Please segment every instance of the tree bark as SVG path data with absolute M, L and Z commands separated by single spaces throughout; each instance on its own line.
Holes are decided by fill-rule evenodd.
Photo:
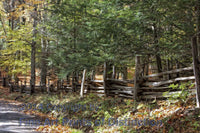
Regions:
M 197 5 L 197 9 L 196 13 L 197 17 L 196 20 L 197 18 L 197 42 L 198 54 L 199 60 L 200 58 L 200 0 L 196 0 Z
M 7 31 L 6 30 L 4 21 L 3 16 L 0 15 L 0 20 L 2 24 L 3 29 L 5 34 L 6 37 L 7 35 Z
M 73 72 L 72 75 L 72 89 L 74 93 L 76 91 L 75 78 L 75 72 Z
M 156 47 L 155 49 L 156 51 L 156 59 L 157 65 L 158 73 L 162 72 L 162 64 L 161 60 L 162 62 L 160 55 L 158 51 L 159 51 L 158 40 L 158 30 L 156 24 L 154 24 L 153 27 L 154 27 L 153 32 L 154 30 L 154 43 Z M 161 76 L 160 78 L 162 78 Z
M 91 75 L 91 80 L 95 80 L 95 72 L 96 71 L 92 70 Z
M 116 77 L 116 79 L 119 79 L 119 72 L 117 72 Z
M 38 6 L 34 5 L 33 20 L 33 37 L 31 47 L 31 94 L 34 93 L 35 87 L 35 77 L 36 79 L 35 70 L 35 60 L 36 46 L 36 39 L 35 41 L 36 37 L 36 35 L 37 29 L 36 31 L 37 23 L 37 7 Z
M 176 69 L 179 69 L 180 67 L 178 62 L 176 62 Z M 181 74 L 177 73 L 176 77 L 179 77 L 180 75 Z
M 192 41 L 192 47 L 193 63 L 193 69 L 195 77 L 196 93 L 196 98 L 197 108 L 199 108 L 200 106 L 200 71 L 199 64 L 199 60 L 197 54 L 198 56 L 197 41 L 197 37 L 193 37 L 191 41 Z
M 124 80 L 126 80 L 128 76 L 127 67 L 126 66 L 122 68 L 123 77 L 121 78 Z
M 10 25 L 12 30 L 14 30 L 14 16 L 13 15 L 14 11 L 15 1 L 13 0 L 10 1 L 10 6 L 11 16 Z
M 107 78 L 112 78 L 112 72 L 113 66 L 112 68 L 113 64 L 109 62 L 107 62 L 106 64 L 106 68 L 107 74 L 106 72 L 107 77 L 106 75 Z
M 45 34 L 46 32 L 46 27 L 42 27 L 41 29 L 41 33 L 44 37 L 41 38 L 41 55 L 42 53 L 40 63 L 41 64 L 40 69 L 41 69 L 41 73 L 40 77 L 41 75 L 40 81 L 42 86 L 41 90 L 42 89 L 41 91 L 43 92 L 46 87 L 46 85 L 47 79 L 46 81 L 47 75 L 47 68 L 48 70 L 47 62 L 48 64 L 47 60 L 48 48 L 47 50 L 48 46 L 48 41 L 44 38 L 45 37 L 47 37 Z M 47 21 L 46 17 L 46 13 L 48 13 L 44 10 L 43 12 L 40 12 L 40 19 L 43 24 L 44 24 L 45 21 Z M 42 7 L 45 8 L 45 4 L 44 4 L 40 6 L 44 6 Z
M 42 93 L 44 91 L 43 87 L 46 87 L 46 83 L 47 71 L 47 62 L 46 57 L 47 59 L 46 55 L 47 49 L 46 40 L 43 39 L 45 38 L 41 38 L 42 51 L 41 64 L 41 79 L 42 91 L 41 89 Z
M 167 65 L 167 71 L 170 71 L 170 60 L 168 58 L 166 63 Z M 169 73 L 167 76 L 168 81 L 169 80 L 171 79 L 171 75 Z
M 156 59 L 157 65 L 158 73 L 162 72 L 162 66 L 160 54 L 158 54 L 156 55 Z M 162 77 L 161 76 L 161 78 L 162 78 Z

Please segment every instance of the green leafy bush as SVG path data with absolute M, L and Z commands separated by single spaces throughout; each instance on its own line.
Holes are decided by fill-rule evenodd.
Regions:
M 180 102 L 185 103 L 186 101 L 186 100 L 190 94 L 189 92 L 189 88 L 193 87 L 195 85 L 190 83 L 192 82 L 189 82 L 185 83 L 181 83 L 180 85 L 178 84 L 171 84 L 169 87 L 175 90 L 175 89 L 180 91 L 170 92 L 170 90 L 166 92 L 163 93 L 163 96 L 168 97 L 171 102 L 173 101 L 177 101 L 178 100 Z

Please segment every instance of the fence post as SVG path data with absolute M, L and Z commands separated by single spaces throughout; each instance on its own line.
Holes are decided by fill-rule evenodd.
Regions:
M 197 108 L 199 108 L 200 106 L 200 72 L 199 63 L 198 54 L 197 43 L 197 39 L 198 38 L 194 37 L 192 39 L 192 48 L 193 64 L 193 69 L 195 77 L 196 94 L 196 98 Z
M 137 93 L 138 95 L 139 84 L 138 80 L 140 79 L 140 55 L 136 55 L 135 62 L 135 70 L 134 85 L 134 91 L 133 89 L 134 97 L 134 101 L 135 103 L 138 99 L 138 97 Z
M 83 74 L 81 86 L 80 97 L 83 97 L 85 84 L 86 70 L 87 69 L 84 69 Z
M 103 82 L 104 92 L 104 96 L 107 97 L 107 90 L 106 86 L 107 72 L 107 64 L 108 63 L 104 62 L 104 66 L 103 77 Z
M 115 79 L 116 75 L 116 69 L 115 65 L 113 65 L 113 69 L 112 78 Z
M 91 75 L 91 80 L 95 80 L 95 74 L 94 70 L 92 70 Z

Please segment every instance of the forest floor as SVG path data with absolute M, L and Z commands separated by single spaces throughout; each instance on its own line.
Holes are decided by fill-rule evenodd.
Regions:
M 37 131 L 48 132 L 52 133 L 75 132 L 73 133 L 82 132 L 91 133 L 95 132 L 112 133 L 123 133 L 146 132 L 171 133 L 175 132 L 192 133 L 200 131 L 200 114 L 199 110 L 195 109 L 195 95 L 190 95 L 185 102 L 178 100 L 175 101 L 163 100 L 142 101 L 138 103 L 137 109 L 134 109 L 134 101 L 126 99 L 118 98 L 107 97 L 107 98 L 102 97 L 98 97 L 92 94 L 80 99 L 78 93 L 67 93 L 63 92 L 50 94 L 35 94 L 33 95 L 21 94 L 17 92 L 9 94 L 6 88 L 1 88 L 0 97 L 5 100 L 13 100 L 17 103 L 24 103 L 20 106 L 20 110 L 24 113 L 30 115 L 37 115 L 41 122 L 41 126 L 38 126 Z

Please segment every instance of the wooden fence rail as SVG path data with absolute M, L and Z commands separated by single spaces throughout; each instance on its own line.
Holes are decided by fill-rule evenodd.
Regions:
M 128 98 L 135 99 L 136 96 L 140 99 L 167 98 L 163 96 L 162 95 L 163 92 L 170 91 L 170 93 L 174 93 L 174 91 L 180 91 L 177 89 L 171 89 L 169 86 L 170 84 L 188 81 L 194 81 L 195 77 L 192 75 L 188 77 L 178 77 L 173 79 L 160 81 L 152 80 L 152 78 L 157 77 L 163 76 L 164 75 L 178 73 L 187 71 L 191 71 L 194 69 L 191 67 L 182 68 L 174 70 L 168 71 L 167 71 L 138 78 L 134 78 L 134 80 L 127 80 L 117 79 L 107 78 L 106 73 L 106 62 L 104 65 L 104 76 L 103 80 L 95 80 L 93 77 L 91 80 L 87 79 L 84 77 L 86 74 L 86 69 L 83 73 L 83 75 L 82 84 L 78 82 L 70 83 L 67 80 L 67 84 L 63 81 L 61 85 L 58 86 L 61 87 L 56 89 L 59 90 L 65 90 L 66 92 L 75 91 L 80 91 L 81 98 L 82 96 L 86 94 L 93 93 L 99 95 L 118 97 Z M 9 83 L 10 91 L 10 92 L 17 91 L 23 93 L 28 93 L 30 90 L 30 86 L 19 84 L 20 83 L 16 84 L 11 82 Z M 45 89 L 49 88 L 49 91 L 51 86 L 50 84 L 46 86 L 36 86 L 36 88 L 41 89 L 45 87 Z M 139 71 L 138 70 L 138 74 L 135 76 L 140 75 Z M 137 83 L 137 91 L 136 88 L 135 83 Z M 189 91 L 194 92 L 194 89 Z M 3 83 L 3 78 L 2 81 Z M 73 88 L 75 87 L 76 89 Z

